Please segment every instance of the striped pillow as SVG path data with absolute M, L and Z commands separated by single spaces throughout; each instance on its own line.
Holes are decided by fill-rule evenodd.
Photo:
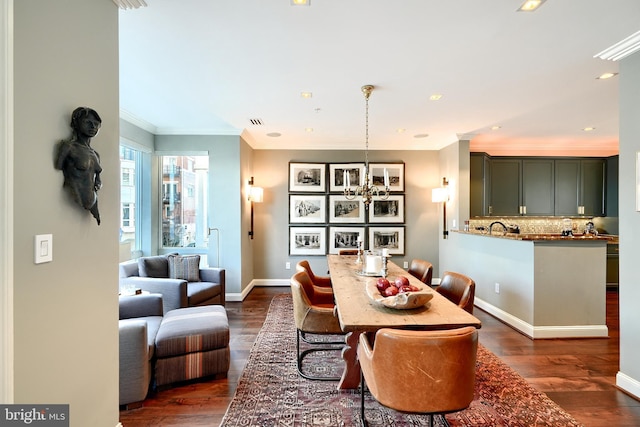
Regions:
M 189 282 L 195 282 L 200 281 L 199 269 L 200 259 L 200 255 L 168 255 L 169 273 L 170 278 L 187 280 Z

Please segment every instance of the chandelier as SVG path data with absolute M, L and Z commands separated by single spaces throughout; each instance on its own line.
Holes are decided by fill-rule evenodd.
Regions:
M 378 197 L 383 200 L 388 199 L 390 190 L 389 185 L 389 176 L 386 167 L 383 172 L 384 188 L 384 193 L 377 186 L 373 185 L 373 180 L 369 173 L 368 149 L 369 141 L 369 97 L 374 88 L 374 85 L 366 85 L 361 88 L 365 98 L 365 164 L 363 169 L 362 178 L 359 185 L 353 190 L 351 190 L 349 173 L 345 170 L 343 179 L 344 189 L 344 197 L 348 200 L 353 200 L 357 197 L 361 196 L 366 209 L 368 209 L 371 202 L 374 196 Z

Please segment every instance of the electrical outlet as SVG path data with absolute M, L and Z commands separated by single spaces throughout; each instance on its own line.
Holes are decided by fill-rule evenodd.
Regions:
M 290 270 L 291 268 L 291 264 L 290 262 L 286 262 L 285 264 L 285 268 L 286 270 Z
M 499 294 L 500 292 L 500 284 L 496 282 L 495 285 L 495 293 Z
M 403 266 L 405 269 L 409 267 L 409 263 L 406 261 L 405 260 Z

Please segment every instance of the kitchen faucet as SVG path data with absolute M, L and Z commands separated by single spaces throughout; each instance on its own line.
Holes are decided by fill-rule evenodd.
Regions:
M 506 234 L 507 232 L 507 226 L 503 223 L 499 221 L 493 221 L 489 226 L 489 230 L 488 228 L 489 235 L 491 235 L 492 229 L 493 226 L 497 224 L 502 226 L 503 230 L 503 234 Z

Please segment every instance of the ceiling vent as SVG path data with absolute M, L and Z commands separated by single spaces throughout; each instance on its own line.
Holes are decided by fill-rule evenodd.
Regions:
M 251 125 L 258 126 L 262 126 L 263 124 L 262 120 L 258 118 L 253 118 L 249 120 L 251 124 Z
M 142 7 L 146 7 L 147 5 L 145 1 L 143 0 L 113 0 L 114 3 L 121 9 L 136 9 Z

